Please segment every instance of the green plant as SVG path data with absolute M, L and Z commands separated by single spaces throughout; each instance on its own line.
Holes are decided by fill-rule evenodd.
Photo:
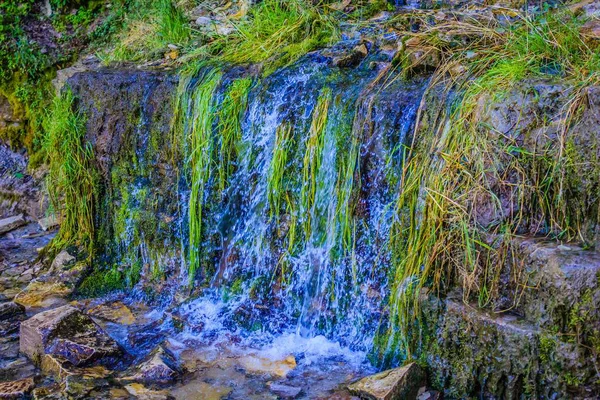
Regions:
M 273 149 L 273 154 L 269 169 L 267 188 L 267 193 L 269 205 L 269 210 L 271 218 L 278 218 L 280 214 L 284 194 L 285 196 L 284 174 L 288 164 L 291 148 L 293 144 L 292 137 L 292 125 L 284 123 L 276 129 L 275 143 Z
M 71 91 L 67 90 L 62 94 L 55 97 L 43 123 L 44 133 L 42 146 L 46 157 L 48 168 L 47 188 L 54 211 L 61 217 L 61 226 L 58 234 L 53 241 L 53 246 L 59 249 L 71 244 L 78 244 L 87 248 L 92 254 L 94 235 L 94 214 L 97 182 L 98 178 L 93 165 L 94 156 L 92 146 L 85 141 L 85 119 L 82 114 L 74 110 L 74 97 Z
M 235 164 L 237 160 L 239 145 L 242 133 L 241 124 L 247 105 L 248 94 L 253 81 L 249 78 L 241 78 L 233 82 L 229 87 L 220 106 L 218 114 L 218 128 L 220 139 L 219 164 L 218 168 L 219 178 L 219 188 L 222 193 L 228 184 L 228 180 L 235 170 Z
M 185 16 L 181 10 L 174 4 L 172 0 L 158 0 L 155 4 L 157 15 L 158 13 L 159 28 L 158 33 L 164 44 L 185 45 L 189 39 L 191 33 L 187 18 Z
M 194 90 L 191 97 L 191 112 L 188 131 L 184 133 L 189 144 L 189 152 L 187 156 L 187 168 L 191 172 L 189 208 L 189 270 L 190 280 L 193 280 L 200 263 L 200 257 L 202 245 L 203 229 L 202 220 L 203 214 L 205 185 L 207 184 L 212 171 L 212 167 L 214 147 L 213 126 L 214 111 L 213 95 L 221 78 L 221 72 L 210 68 L 204 74 L 200 82 Z
M 325 129 L 327 122 L 329 107 L 331 101 L 332 93 L 329 87 L 322 89 L 313 112 L 311 124 L 306 143 L 306 148 L 303 160 L 301 196 L 301 203 L 302 209 L 304 234 L 307 241 L 310 240 L 312 233 L 312 219 L 315 212 L 314 208 L 315 204 L 317 188 L 317 176 L 321 166 L 323 149 L 325 138 Z
M 300 0 L 283 1 L 279 0 L 264 0 L 251 7 L 246 18 L 235 22 L 232 18 L 228 21 L 234 28 L 232 32 L 226 35 L 218 35 L 211 41 L 190 52 L 182 59 L 186 61 L 211 57 L 214 61 L 237 64 L 265 62 L 264 74 L 266 75 L 281 67 L 293 62 L 303 55 L 310 51 L 334 42 L 339 38 L 338 24 L 331 11 L 321 3 L 312 3 Z

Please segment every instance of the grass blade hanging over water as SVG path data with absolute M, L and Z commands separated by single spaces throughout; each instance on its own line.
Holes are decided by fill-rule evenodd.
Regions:
M 189 202 L 189 279 L 193 280 L 200 263 L 203 231 L 202 226 L 205 187 L 211 174 L 211 169 L 214 139 L 212 133 L 212 128 L 214 117 L 214 109 L 213 96 L 221 78 L 221 72 L 211 69 L 205 73 L 198 85 L 194 90 L 192 97 L 191 121 L 187 135 L 190 153 L 187 159 L 188 169 L 191 173 L 191 190 Z
M 235 170 L 234 165 L 238 155 L 238 146 L 242 135 L 241 124 L 247 105 L 248 94 L 253 80 L 249 78 L 243 78 L 234 81 L 228 89 L 226 93 L 218 114 L 219 120 L 219 131 L 221 144 L 219 158 L 219 189 L 222 193 L 227 186 L 228 180 Z
M 285 193 L 284 184 L 284 175 L 290 156 L 292 141 L 292 125 L 284 123 L 277 127 L 275 143 L 273 151 L 273 157 L 269 169 L 267 188 L 270 216 L 272 218 L 278 218 L 281 211 L 282 199 Z
M 325 129 L 327 122 L 329 107 L 331 101 L 332 93 L 331 88 L 324 88 L 320 94 L 312 116 L 312 120 L 307 140 L 305 153 L 303 161 L 303 173 L 302 171 L 303 182 L 301 192 L 301 201 L 302 207 L 304 232 L 306 241 L 309 242 L 312 232 L 312 220 L 314 212 L 315 199 L 318 185 L 317 176 L 321 166 L 325 135 Z

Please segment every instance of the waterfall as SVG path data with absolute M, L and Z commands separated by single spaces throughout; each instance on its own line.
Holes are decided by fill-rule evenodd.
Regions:
M 195 278 L 197 285 L 208 285 L 211 296 L 225 297 L 243 313 L 246 327 L 259 325 L 267 331 L 288 330 L 306 338 L 323 334 L 351 347 L 368 350 L 382 318 L 380 310 L 384 307 L 389 256 L 386 245 L 402 164 L 402 147 L 412 130 L 424 82 L 406 82 L 396 71 L 375 62 L 381 55 L 375 54 L 358 68 L 340 73 L 318 54 L 309 54 L 293 65 L 262 79 L 237 70 L 219 72 L 209 66 L 180 86 L 178 116 L 186 184 L 180 190 L 181 208 L 180 225 L 190 233 L 182 235 L 188 269 L 192 275 L 181 282 L 185 287 Z M 235 96 L 246 108 L 241 110 L 228 103 L 236 85 L 244 89 Z M 236 133 L 227 121 L 232 121 L 229 109 L 240 114 Z

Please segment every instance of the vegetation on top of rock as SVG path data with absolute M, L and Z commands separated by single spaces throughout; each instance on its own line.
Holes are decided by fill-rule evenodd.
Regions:
M 510 12 L 518 18 L 508 27 L 490 24 L 490 20 L 464 19 L 451 25 L 457 29 L 448 34 L 448 27 L 440 23 L 411 36 L 406 42 L 415 40 L 439 57 L 439 65 L 433 73 L 426 97 L 439 92 L 453 106 L 419 110 L 419 135 L 414 136 L 403 171 L 403 189 L 399 192 L 396 207 L 397 218 L 390 239 L 394 267 L 390 306 L 393 321 L 389 330 L 405 345 L 406 354 L 411 354 L 410 332 L 417 314 L 420 290 L 426 286 L 438 290 L 458 285 L 462 287 L 465 301 L 475 300 L 483 308 L 497 296 L 501 270 L 511 257 L 510 242 L 516 236 L 523 233 L 548 235 L 561 240 L 579 240 L 591 244 L 597 239 L 589 221 L 600 221 L 598 196 L 590 194 L 600 187 L 596 155 L 584 161 L 578 155 L 588 145 L 597 148 L 597 138 L 589 137 L 587 145 L 573 131 L 585 109 L 589 86 L 600 82 L 600 42 L 587 40 L 579 31 L 588 18 L 578 18 L 566 9 L 531 16 Z M 569 86 L 561 109 L 548 121 L 542 121 L 537 132 L 530 132 L 525 126 L 528 116 L 519 116 L 514 126 L 500 127 L 492 105 L 518 93 L 517 85 L 526 79 L 559 78 Z M 590 178 L 584 185 L 578 177 L 584 169 Z M 408 57 L 401 62 L 406 70 L 414 66 L 406 63 Z M 386 338 L 383 345 L 397 342 Z

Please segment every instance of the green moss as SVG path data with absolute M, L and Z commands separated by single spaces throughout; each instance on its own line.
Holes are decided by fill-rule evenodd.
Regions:
M 548 365 L 552 362 L 557 346 L 557 338 L 553 335 L 541 334 L 539 338 L 540 357 L 540 361 L 544 364 Z
M 84 280 L 78 289 L 77 294 L 87 297 L 97 297 L 112 292 L 132 288 L 139 280 L 142 266 L 139 262 L 124 270 L 115 266 L 106 270 L 102 269 L 95 271 Z

